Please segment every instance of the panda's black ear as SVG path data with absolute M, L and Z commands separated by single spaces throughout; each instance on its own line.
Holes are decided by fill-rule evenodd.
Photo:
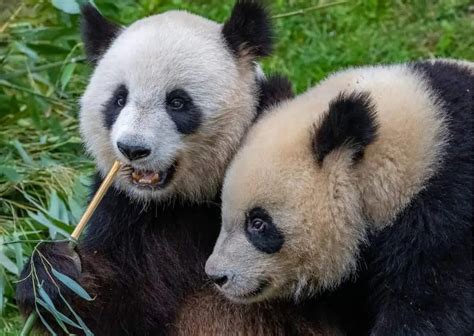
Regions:
M 351 149 L 353 159 L 356 160 L 362 159 L 365 147 L 371 143 L 376 139 L 378 127 L 375 108 L 368 93 L 354 92 L 350 94 L 341 93 L 329 103 L 329 110 L 315 126 L 312 145 L 316 159 L 320 165 L 326 156 L 335 149 L 345 146 Z
M 121 27 L 118 25 L 105 19 L 94 6 L 90 4 L 87 4 L 81 7 L 81 33 L 85 48 L 87 59 L 94 65 L 108 48 L 115 37 L 119 34 Z
M 240 58 L 249 55 L 251 59 L 269 55 L 272 51 L 273 36 L 270 16 L 263 4 L 256 0 L 238 0 L 233 9 L 230 18 L 223 24 L 222 33 L 228 46 L 236 57 Z
M 258 118 L 267 110 L 283 101 L 291 99 L 295 96 L 292 88 L 292 84 L 287 77 L 279 74 L 274 74 L 270 76 L 261 78 L 257 81 L 259 92 L 256 119 Z

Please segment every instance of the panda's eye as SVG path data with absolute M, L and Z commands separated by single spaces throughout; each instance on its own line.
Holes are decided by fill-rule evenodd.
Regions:
M 169 102 L 169 106 L 174 110 L 181 110 L 184 106 L 184 100 L 180 98 L 174 98 Z
M 264 220 L 263 220 L 260 218 L 253 218 L 250 222 L 248 229 L 253 232 L 258 233 L 264 232 L 267 224 Z
M 116 99 L 115 104 L 117 105 L 115 106 L 121 107 L 121 108 L 125 106 L 126 102 L 126 97 L 123 95 L 119 95 Z
M 274 222 L 268 211 L 261 207 L 255 207 L 246 214 L 245 234 L 247 239 L 254 247 L 263 252 L 268 253 L 275 253 L 280 250 L 284 242 L 284 237 L 282 233 Z

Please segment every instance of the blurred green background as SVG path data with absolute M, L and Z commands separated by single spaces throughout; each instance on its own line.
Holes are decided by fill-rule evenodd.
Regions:
M 88 177 L 93 169 L 92 162 L 84 154 L 78 132 L 78 100 L 87 82 L 91 69 L 84 60 L 83 49 L 78 32 L 77 4 L 75 0 L 54 0 L 32 1 L 0 0 L 0 335 L 16 335 L 22 324 L 13 299 L 15 283 L 26 259 L 39 239 L 61 239 L 71 232 L 83 209 L 87 195 Z M 281 71 L 289 76 L 298 92 L 303 91 L 331 72 L 350 65 L 395 62 L 424 58 L 447 57 L 474 59 L 474 7 L 469 0 L 353 1 L 318 9 L 307 8 L 330 3 L 330 1 L 278 1 L 269 2 L 272 8 L 278 41 L 274 55 L 262 62 L 266 71 Z M 186 9 L 221 22 L 228 16 L 233 4 L 232 0 L 187 1 L 183 0 L 95 0 L 96 4 L 105 15 L 124 25 L 142 17 L 172 9 Z M 306 8 L 301 15 L 292 12 Z

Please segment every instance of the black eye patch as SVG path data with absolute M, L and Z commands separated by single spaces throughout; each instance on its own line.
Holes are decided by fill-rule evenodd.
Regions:
M 124 84 L 120 84 L 114 91 L 110 99 L 104 104 L 103 113 L 103 121 L 106 128 L 110 130 L 124 106 L 127 104 L 128 94 L 128 89 Z
M 182 89 L 176 89 L 166 94 L 166 110 L 176 126 L 178 131 L 183 134 L 191 134 L 199 127 L 202 121 L 202 113 L 198 107 L 194 103 L 190 95 Z
M 246 236 L 249 242 L 259 250 L 266 253 L 271 254 L 278 252 L 284 244 L 284 237 L 273 222 L 272 218 L 264 208 L 256 207 L 250 210 L 246 216 L 245 231 Z

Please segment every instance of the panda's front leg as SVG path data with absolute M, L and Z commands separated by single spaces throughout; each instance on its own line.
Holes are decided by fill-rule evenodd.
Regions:
M 81 251 L 81 246 L 73 249 L 65 242 L 57 242 L 55 243 L 43 243 L 38 246 L 36 251 L 26 264 L 23 270 L 16 289 L 16 300 L 22 315 L 26 316 L 39 309 L 41 316 L 55 332 L 62 335 L 62 330 L 56 323 L 50 313 L 43 309 L 37 302 L 37 297 L 42 297 L 39 292 L 40 286 L 45 292 L 57 310 L 67 316 L 72 317 L 71 308 L 83 319 L 88 327 L 92 328 L 93 318 L 95 309 L 99 310 L 103 303 L 103 298 L 98 295 L 98 290 L 106 283 L 113 284 L 114 269 L 106 259 L 97 254 Z M 54 274 L 56 272 L 65 275 L 79 284 L 94 300 L 88 301 L 80 297 L 72 291 Z M 69 332 L 82 333 L 68 325 Z M 40 329 L 46 329 L 38 320 L 36 327 Z

